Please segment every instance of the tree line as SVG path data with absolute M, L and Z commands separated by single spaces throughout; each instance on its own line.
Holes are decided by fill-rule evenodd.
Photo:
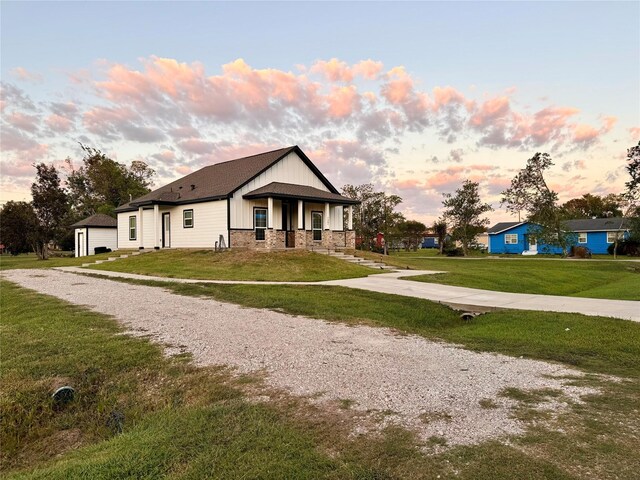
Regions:
M 34 164 L 37 176 L 31 187 L 32 202 L 8 201 L 0 211 L 0 241 L 10 253 L 15 255 L 28 252 L 35 252 L 40 259 L 48 259 L 51 244 L 63 250 L 72 250 L 74 246 L 74 233 L 69 227 L 74 223 L 93 214 L 100 213 L 115 216 L 115 208 L 131 199 L 136 198 L 149 192 L 155 172 L 146 163 L 136 160 L 128 166 L 117 162 L 103 154 L 100 150 L 80 144 L 83 154 L 80 168 L 75 169 L 70 158 L 65 161 L 66 178 L 63 183 L 62 174 L 55 166 L 42 163 Z
M 545 178 L 553 163 L 549 153 L 536 153 L 514 177 L 509 188 L 501 193 L 501 204 L 508 212 L 518 215 L 519 220 L 530 222 L 532 230 L 540 242 L 561 248 L 565 256 L 570 246 L 576 243 L 577 237 L 566 225 L 567 220 L 594 218 L 618 218 L 620 223 L 611 225 L 612 229 L 621 229 L 624 221 L 628 221 L 631 240 L 640 241 L 640 143 L 628 149 L 626 170 L 630 178 L 625 184 L 625 190 L 620 194 L 609 194 L 604 196 L 588 193 L 560 205 L 557 193 L 550 188 Z M 358 249 L 377 250 L 376 238 L 378 233 L 383 233 L 385 240 L 382 252 L 386 254 L 390 245 L 401 245 L 408 250 L 417 249 L 428 228 L 423 223 L 406 219 L 396 208 L 402 201 L 400 197 L 375 190 L 373 184 L 347 185 L 342 190 L 343 195 L 359 200 L 360 204 L 354 207 L 354 228 L 358 241 Z M 455 192 L 443 194 L 443 215 L 430 226 L 429 231 L 436 236 L 441 254 L 446 247 L 453 248 L 458 242 L 462 254 L 466 256 L 474 245 L 478 234 L 486 231 L 490 220 L 485 215 L 494 209 L 480 198 L 479 183 L 467 180 Z M 618 239 L 613 249 L 616 254 Z

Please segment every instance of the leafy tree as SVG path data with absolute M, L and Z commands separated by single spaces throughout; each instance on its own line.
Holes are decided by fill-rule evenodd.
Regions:
M 490 204 L 482 203 L 478 191 L 479 183 L 466 180 L 463 184 L 461 188 L 457 189 L 454 194 L 444 194 L 445 199 L 442 204 L 445 208 L 444 215 L 451 223 L 451 227 L 452 238 L 461 242 L 464 256 L 468 254 L 469 245 L 473 242 L 478 233 L 485 231 L 486 226 L 490 220 L 482 215 L 493 210 Z
M 622 196 L 626 208 L 624 216 L 628 218 L 630 238 L 640 242 L 640 140 L 637 145 L 632 147 L 627 150 L 627 162 L 626 169 L 630 178 L 625 184 L 626 189 Z M 616 249 L 614 246 L 614 253 Z
M 42 163 L 36 165 L 36 180 L 31 187 L 33 206 L 37 220 L 37 226 L 34 239 L 34 250 L 40 259 L 48 259 L 48 244 L 61 235 L 64 230 L 64 221 L 67 217 L 69 210 L 68 196 L 61 184 L 58 172 L 55 166 Z
M 447 223 L 445 219 L 438 219 L 433 223 L 432 228 L 433 233 L 437 236 L 439 249 L 439 253 L 442 254 L 448 231 Z
M 33 251 L 34 247 L 35 234 L 38 228 L 36 215 L 31 203 L 25 202 L 18 202 L 8 201 L 0 211 L 0 241 L 11 254 L 16 255 Z
M 343 195 L 361 201 L 359 205 L 354 206 L 354 212 L 353 223 L 357 238 L 361 239 L 360 249 L 373 249 L 377 234 L 382 233 L 385 237 L 384 253 L 387 254 L 388 244 L 394 236 L 398 223 L 404 219 L 401 213 L 394 209 L 403 201 L 398 195 L 387 195 L 383 192 L 376 192 L 372 184 L 364 184 L 359 186 L 345 185 L 342 190 Z
M 587 193 L 581 197 L 570 200 L 564 203 L 562 207 L 567 218 L 576 219 L 595 218 L 606 218 L 619 217 L 623 215 L 621 208 L 621 200 L 619 196 L 614 194 L 603 196 L 595 195 Z
M 637 145 L 632 147 L 627 150 L 627 164 L 626 169 L 631 178 L 625 184 L 626 189 L 625 196 L 637 202 L 640 196 L 640 140 Z
M 426 227 L 424 224 L 418 221 L 410 220 L 403 221 L 398 224 L 398 228 L 402 242 L 404 243 L 404 246 L 407 251 L 411 250 L 416 251 L 422 240 Z
M 576 235 L 565 227 L 565 222 L 568 218 L 566 213 L 558 204 L 558 194 L 549 188 L 544 178 L 544 174 L 553 164 L 551 157 L 546 153 L 537 153 L 528 160 L 525 168 L 519 171 L 512 180 L 511 185 L 506 191 L 502 192 L 502 204 L 506 204 L 508 211 L 519 214 L 523 209 L 527 214 L 527 219 L 530 223 L 529 233 L 535 235 L 538 241 L 561 248 L 565 257 L 570 246 L 577 242 Z
M 71 160 L 67 158 L 67 164 L 70 171 L 67 180 L 69 192 L 75 215 L 76 220 L 98 213 L 113 215 L 116 207 L 127 202 L 132 198 L 136 198 L 149 192 L 155 172 L 145 163 L 141 161 L 133 161 L 129 168 L 109 158 L 99 150 L 80 144 L 85 154 L 82 160 L 82 166 L 77 170 L 73 168 Z

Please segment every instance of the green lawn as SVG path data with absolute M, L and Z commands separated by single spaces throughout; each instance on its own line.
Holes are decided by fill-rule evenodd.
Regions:
M 559 431 L 546 429 L 537 421 L 546 415 L 530 404 L 531 396 L 519 391 L 508 394 L 524 398 L 516 416 L 531 422 L 528 432 L 507 445 L 496 442 L 453 448 L 437 455 L 405 430 L 390 427 L 380 435 L 350 436 L 350 419 L 346 411 L 327 412 L 298 399 L 271 392 L 271 402 L 258 405 L 247 400 L 247 391 L 261 392 L 261 383 L 252 377 L 233 378 L 222 368 L 195 368 L 186 356 L 164 359 L 159 348 L 145 339 L 126 336 L 113 319 L 3 282 L 0 292 L 2 338 L 1 455 L 0 470 L 5 478 L 105 478 L 326 478 L 330 479 L 453 478 L 481 480 L 515 479 L 633 478 L 640 469 L 637 441 L 640 430 L 640 364 L 640 325 L 626 321 L 557 314 L 503 311 L 482 316 L 467 324 L 447 308 L 427 301 L 329 287 L 196 285 L 172 286 L 177 292 L 190 295 L 207 295 L 248 305 L 263 306 L 334 320 L 392 326 L 400 330 L 462 343 L 472 348 L 535 358 L 548 358 L 595 372 L 617 373 L 629 377 L 620 383 L 588 378 L 582 382 L 601 385 L 606 394 L 590 397 L 556 420 Z M 49 399 L 53 387 L 71 383 L 77 390 L 77 401 L 65 408 L 54 408 Z M 122 434 L 110 419 L 115 411 L 123 414 Z
M 0 270 L 20 268 L 48 268 L 62 266 L 79 266 L 85 263 L 97 260 L 104 260 L 109 257 L 120 256 L 118 255 L 129 253 L 128 251 L 119 251 L 79 258 L 71 257 L 52 257 L 47 260 L 41 260 L 34 254 L 23 254 L 15 256 L 9 255 L 0 255 Z
M 306 251 L 265 252 L 246 250 L 233 250 L 217 253 L 210 250 L 167 250 L 155 253 L 151 253 L 90 267 L 97 270 L 106 270 L 178 278 L 265 281 L 317 281 L 361 277 L 376 273 L 373 269 L 352 264 L 335 258 Z
M 423 252 L 394 254 L 383 258 L 387 263 L 405 268 L 445 271 L 448 273 L 413 277 L 408 281 L 417 281 L 517 293 L 525 293 L 628 300 L 640 300 L 640 262 L 622 261 L 601 261 L 531 258 L 503 258 L 489 257 L 467 258 L 455 258 L 435 256 L 433 250 L 427 253 Z M 381 255 L 363 254 L 368 257 L 380 259 Z

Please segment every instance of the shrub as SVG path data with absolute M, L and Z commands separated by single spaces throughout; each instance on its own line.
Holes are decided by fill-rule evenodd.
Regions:
M 625 240 L 618 242 L 616 253 L 618 255 L 636 256 L 640 256 L 640 241 L 634 240 Z M 613 255 L 614 244 L 610 244 L 606 251 L 611 255 Z

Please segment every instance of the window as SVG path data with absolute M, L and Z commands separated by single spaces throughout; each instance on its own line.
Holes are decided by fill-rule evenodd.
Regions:
M 322 241 L 322 236 L 323 216 L 321 212 L 312 212 L 312 223 L 313 241 Z
M 518 234 L 505 234 L 504 238 L 505 240 L 505 244 L 517 244 L 518 242 Z
M 193 228 L 194 222 L 193 208 L 188 210 L 183 210 L 183 228 Z
M 129 219 L 129 240 L 131 241 L 136 240 L 137 218 L 136 216 L 130 216 Z
M 265 234 L 267 226 L 267 209 L 261 208 L 254 208 L 254 221 L 255 237 L 257 241 L 265 240 Z
M 622 235 L 618 232 L 609 231 L 608 233 L 607 231 L 607 243 L 614 243 L 616 240 L 616 238 L 620 240 L 622 237 Z
M 578 243 L 584 244 L 587 243 L 587 233 L 585 232 L 581 233 L 578 233 Z

